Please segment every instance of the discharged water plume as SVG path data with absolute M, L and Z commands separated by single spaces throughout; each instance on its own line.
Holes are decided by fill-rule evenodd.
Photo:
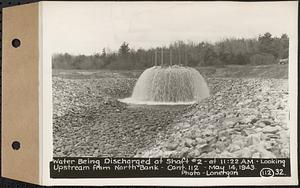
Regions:
M 194 103 L 203 99 L 209 96 L 209 90 L 206 83 L 204 79 L 196 69 L 190 67 L 186 67 L 176 65 L 172 66 L 168 66 L 164 67 L 160 66 L 156 66 L 146 69 L 141 75 L 136 83 L 131 98 L 121 99 L 122 102 L 137 104 L 153 104 L 151 105 L 160 104 L 189 104 Z

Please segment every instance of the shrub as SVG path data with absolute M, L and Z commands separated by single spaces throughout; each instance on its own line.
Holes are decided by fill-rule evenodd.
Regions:
M 250 64 L 255 65 L 271 64 L 273 64 L 277 61 L 275 61 L 275 57 L 271 54 L 263 53 L 259 53 L 261 54 L 255 54 L 250 57 Z

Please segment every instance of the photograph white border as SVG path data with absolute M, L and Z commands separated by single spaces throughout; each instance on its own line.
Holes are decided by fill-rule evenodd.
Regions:
M 298 24 L 297 26 L 298 9 L 297 2 L 264 2 L 267 6 L 273 3 L 286 3 L 291 5 L 291 13 L 295 14 L 295 20 L 291 20 L 295 26 L 289 35 L 290 39 L 289 72 L 289 84 L 290 118 L 290 141 L 291 171 L 291 177 L 279 177 L 263 178 L 259 177 L 241 178 L 158 178 L 120 178 L 76 179 L 51 179 L 49 164 L 53 156 L 52 120 L 52 114 L 53 110 L 52 105 L 52 68 L 51 61 L 53 53 L 50 49 L 49 42 L 53 36 L 48 32 L 47 21 L 52 16 L 56 16 L 48 13 L 46 8 L 49 3 L 56 3 L 58 7 L 60 3 L 105 3 L 103 2 L 40 2 L 40 22 L 41 26 L 40 31 L 40 43 L 41 47 L 40 56 L 40 68 L 41 72 L 40 77 L 40 129 L 40 145 L 41 183 L 44 185 L 141 185 L 164 186 L 189 186 L 238 185 L 293 185 L 298 184 L 297 134 L 297 96 L 298 76 L 297 72 L 298 68 L 297 62 L 298 48 Z M 234 2 L 237 3 L 243 4 L 252 3 L 263 3 L 261 2 Z M 214 2 L 217 3 L 234 3 L 232 2 Z M 139 2 L 142 3 L 155 3 L 153 2 Z M 200 2 L 192 2 L 195 3 L 202 3 Z

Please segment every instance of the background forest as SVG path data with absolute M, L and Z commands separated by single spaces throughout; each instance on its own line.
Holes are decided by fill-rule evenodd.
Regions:
M 174 42 L 167 47 L 160 47 L 148 49 L 137 49 L 130 48 L 130 44 L 123 42 L 118 51 L 111 51 L 105 48 L 100 52 L 93 55 L 72 55 L 67 53 L 61 54 L 55 54 L 52 58 L 52 68 L 55 69 L 144 69 L 152 66 L 156 63 L 159 64 L 169 64 L 171 60 L 172 64 L 182 64 L 194 67 L 197 66 L 212 66 L 237 65 L 254 65 L 273 64 L 278 63 L 280 59 L 284 59 L 288 58 L 289 50 L 289 39 L 287 34 L 282 34 L 281 37 L 274 37 L 268 32 L 256 38 L 250 39 L 240 39 L 232 38 L 213 43 L 203 42 L 198 43 L 178 41 Z

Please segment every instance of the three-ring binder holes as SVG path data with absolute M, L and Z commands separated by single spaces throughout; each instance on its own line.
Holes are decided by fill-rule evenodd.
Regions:
M 12 41 L 12 45 L 14 48 L 18 48 L 21 44 L 21 41 L 18 39 L 13 39 Z
M 13 151 L 14 150 L 19 150 L 21 145 L 20 146 L 20 142 L 16 141 L 15 140 L 12 144 Z

